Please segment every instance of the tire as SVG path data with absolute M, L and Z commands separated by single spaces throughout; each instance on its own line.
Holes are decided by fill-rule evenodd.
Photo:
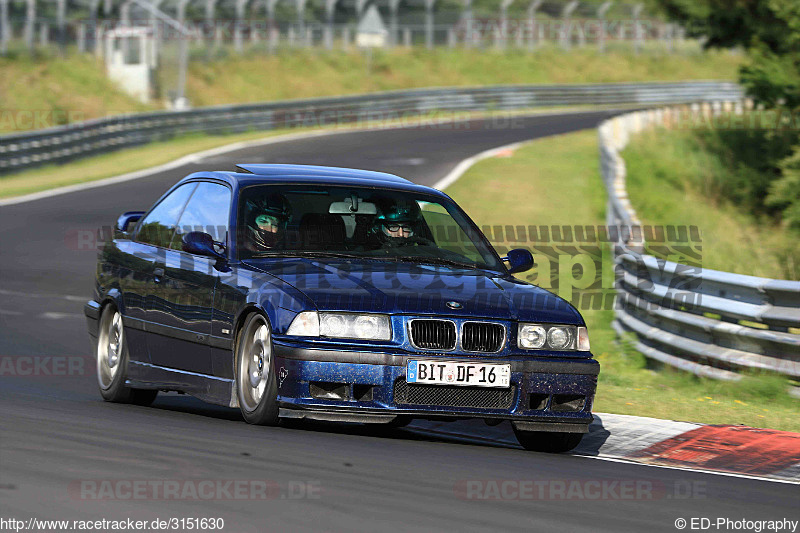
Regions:
M 115 306 L 109 305 L 104 309 L 100 320 L 96 356 L 98 387 L 104 400 L 117 403 L 131 403 L 144 406 L 150 405 L 155 399 L 158 394 L 158 390 L 133 389 L 125 386 L 125 382 L 128 363 L 128 348 L 122 318 Z
M 256 425 L 277 425 L 279 421 L 279 409 L 277 403 L 277 382 L 274 366 L 273 349 L 270 325 L 264 316 L 254 312 L 246 320 L 239 333 L 236 345 L 235 370 L 237 395 L 242 415 L 246 422 Z
M 519 430 L 515 426 L 513 430 L 518 441 L 526 450 L 533 451 L 551 453 L 563 453 L 574 449 L 580 442 L 583 436 L 582 433 L 549 432 L 529 431 Z

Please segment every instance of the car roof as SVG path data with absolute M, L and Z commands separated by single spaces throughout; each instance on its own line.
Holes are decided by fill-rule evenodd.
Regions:
M 251 185 L 275 183 L 308 184 L 324 184 L 348 186 L 370 187 L 405 190 L 433 194 L 446 198 L 445 194 L 433 188 L 422 185 L 416 184 L 404 178 L 392 174 L 374 171 L 348 168 L 307 165 L 277 164 L 236 164 L 236 166 L 241 172 L 229 172 L 223 171 L 194 173 L 181 181 L 199 178 L 210 177 L 227 181 L 234 189 Z

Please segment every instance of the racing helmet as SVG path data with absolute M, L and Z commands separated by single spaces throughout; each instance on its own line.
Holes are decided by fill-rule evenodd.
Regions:
M 401 201 L 389 204 L 383 207 L 375 218 L 373 224 L 372 232 L 382 242 L 391 245 L 400 245 L 412 242 L 418 230 L 418 226 L 421 215 L 420 209 L 417 203 L 413 201 Z
M 247 201 L 248 217 L 248 232 L 251 243 L 256 250 L 268 250 L 274 248 L 281 240 L 285 234 L 286 227 L 291 214 L 291 207 L 284 195 L 273 193 L 266 196 Z

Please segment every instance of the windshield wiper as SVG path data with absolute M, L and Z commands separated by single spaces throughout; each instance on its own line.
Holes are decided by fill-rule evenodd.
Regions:
M 453 266 L 463 268 L 476 269 L 489 268 L 475 263 L 462 262 L 445 258 L 416 256 L 404 256 L 400 257 L 395 257 L 397 261 L 401 262 L 424 263 L 438 265 Z
M 361 259 L 363 256 L 338 252 L 317 251 L 307 250 L 285 250 L 287 251 L 264 252 L 260 252 L 253 255 L 253 257 L 277 257 L 281 258 L 296 257 L 325 257 L 336 258 Z

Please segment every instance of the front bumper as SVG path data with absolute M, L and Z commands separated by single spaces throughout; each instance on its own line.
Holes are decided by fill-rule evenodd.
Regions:
M 595 359 L 577 358 L 487 357 L 420 354 L 415 355 L 339 350 L 320 350 L 276 340 L 274 344 L 275 368 L 278 379 L 278 396 L 283 416 L 312 418 L 328 420 L 389 421 L 400 415 L 432 419 L 482 418 L 489 420 L 512 420 L 520 429 L 536 431 L 586 432 L 592 419 L 591 409 L 595 393 L 599 364 Z M 511 390 L 500 395 L 497 389 L 427 385 L 429 393 L 409 395 L 408 389 L 422 386 L 405 384 L 407 360 L 437 357 L 456 360 L 502 363 L 511 363 Z M 464 402 L 465 395 L 471 395 L 471 400 Z

